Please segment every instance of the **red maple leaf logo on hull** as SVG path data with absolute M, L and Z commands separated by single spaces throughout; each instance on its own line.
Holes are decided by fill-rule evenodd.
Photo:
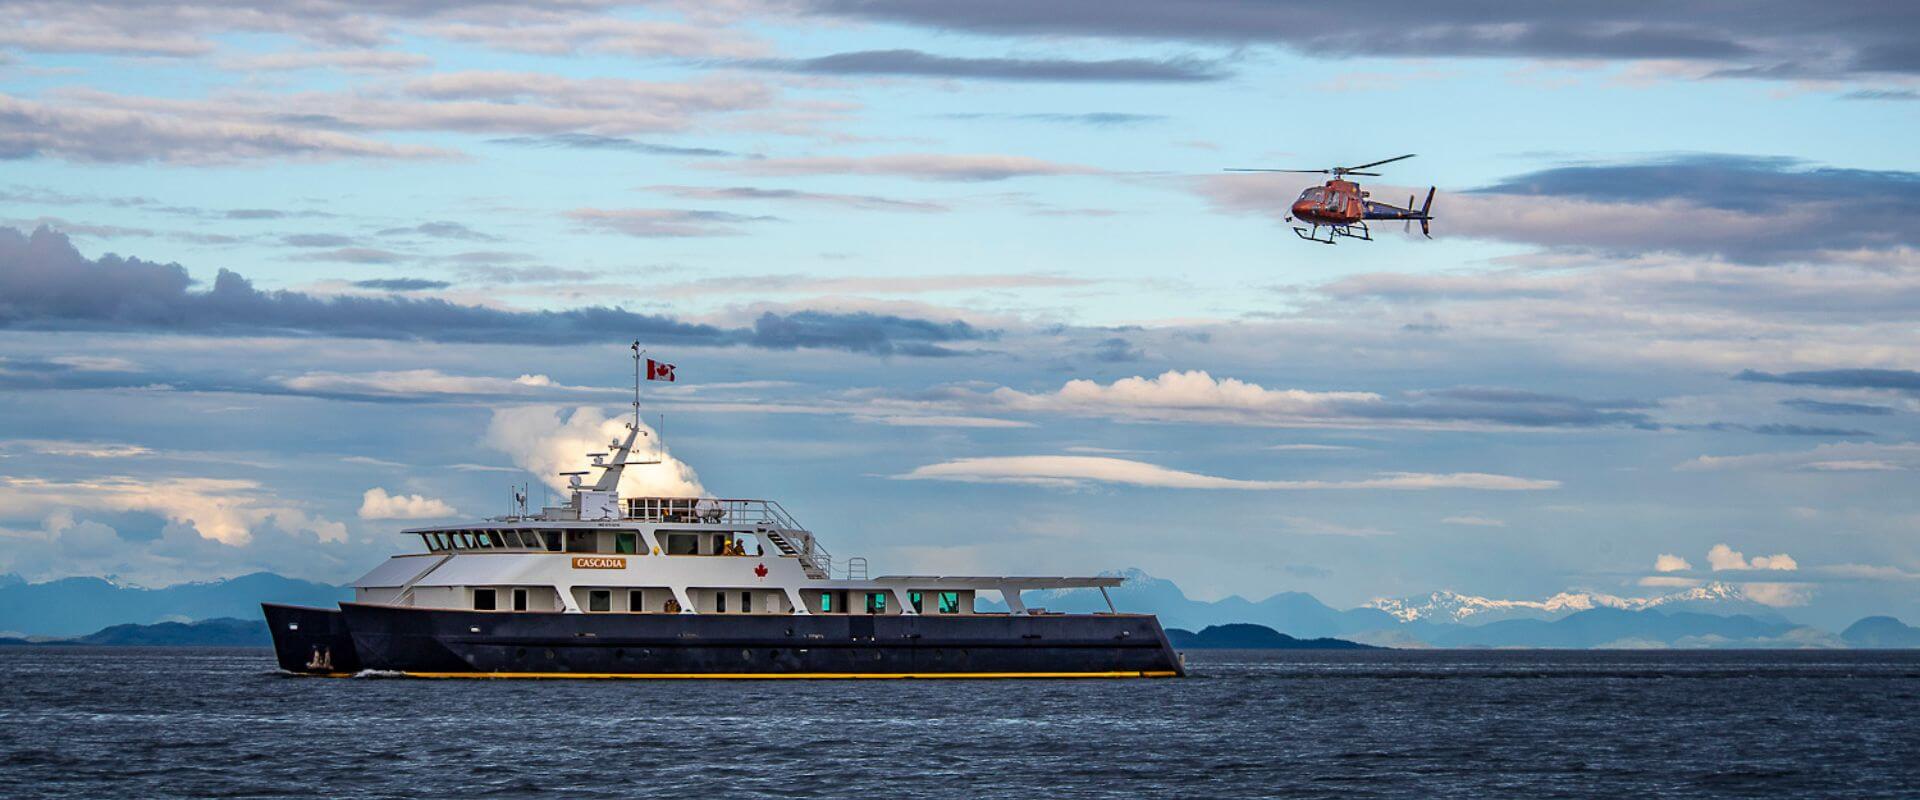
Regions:
M 755 576 L 762 579 L 768 575 L 768 569 L 763 562 L 753 569 Z

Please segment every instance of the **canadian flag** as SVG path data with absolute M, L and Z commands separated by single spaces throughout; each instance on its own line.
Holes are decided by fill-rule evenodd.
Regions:
M 672 382 L 675 380 L 674 373 L 674 365 L 662 362 L 658 362 L 649 358 L 647 362 L 647 379 L 652 380 Z

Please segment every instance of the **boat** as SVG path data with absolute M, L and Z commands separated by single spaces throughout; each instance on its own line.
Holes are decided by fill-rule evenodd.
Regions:
M 354 600 L 329 609 L 263 603 L 279 667 L 294 675 L 350 676 L 368 671 L 425 678 L 1131 678 L 1184 676 L 1186 670 L 1155 615 L 1118 612 L 1107 590 L 1122 583 L 1118 577 L 1026 577 L 902 575 L 869 576 L 865 558 L 836 558 L 780 504 L 770 500 L 709 497 L 622 497 L 618 491 L 624 471 L 661 463 L 635 451 L 640 437 L 637 367 L 634 419 L 606 453 L 589 454 L 599 474 L 588 484 L 589 471 L 564 473 L 570 485 L 562 504 L 530 511 L 523 491 L 505 517 L 403 530 L 419 551 L 393 555 L 353 583 Z M 1021 592 L 1094 588 L 1107 600 L 1104 613 L 1062 613 L 1025 605 Z

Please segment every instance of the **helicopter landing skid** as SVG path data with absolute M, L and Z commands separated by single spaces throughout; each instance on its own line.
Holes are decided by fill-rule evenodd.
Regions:
M 1336 244 L 1337 236 L 1365 241 L 1372 241 L 1370 231 L 1364 222 L 1359 222 L 1349 225 L 1327 225 L 1328 232 L 1324 238 L 1319 235 L 1320 225 L 1313 225 L 1311 230 L 1297 226 L 1292 228 L 1298 237 L 1304 240 L 1331 245 Z

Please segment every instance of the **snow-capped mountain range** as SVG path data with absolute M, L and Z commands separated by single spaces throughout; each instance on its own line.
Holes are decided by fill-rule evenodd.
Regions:
M 1662 608 L 1717 606 L 1723 611 L 1734 610 L 1725 607 L 1736 606 L 1743 612 L 1754 610 L 1748 606 L 1758 606 L 1736 585 L 1719 581 L 1670 593 L 1648 597 L 1626 597 L 1591 591 L 1562 592 L 1542 600 L 1495 599 L 1443 590 L 1426 595 L 1400 598 L 1379 598 L 1366 603 L 1362 607 L 1380 610 L 1403 622 L 1425 621 L 1475 624 L 1513 618 L 1552 619 L 1595 608 L 1608 608 L 1633 611 Z

